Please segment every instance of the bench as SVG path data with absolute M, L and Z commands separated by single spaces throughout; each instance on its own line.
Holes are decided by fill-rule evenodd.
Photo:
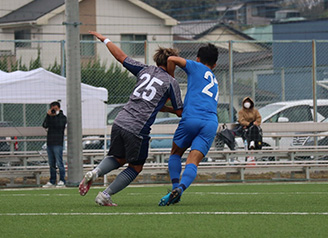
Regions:
M 220 165 L 209 164 L 200 166 L 199 173 L 210 173 L 214 174 L 220 172 L 228 174 L 239 174 L 241 177 L 241 181 L 244 181 L 244 174 L 254 171 L 290 171 L 294 173 L 308 172 L 314 169 L 325 171 L 328 165 L 319 163 L 315 166 L 310 163 L 299 165 L 295 163 L 297 157 L 306 156 L 314 156 L 315 160 L 320 157 L 324 157 L 328 155 L 328 147 L 323 146 L 301 147 L 293 147 L 282 149 L 277 146 L 273 147 L 254 151 L 237 150 L 233 151 L 227 150 L 219 151 L 213 147 L 208 153 L 206 157 L 218 162 L 222 161 L 227 164 Z M 41 168 L 36 168 L 32 166 L 27 166 L 29 161 L 39 161 L 46 162 L 47 158 L 46 153 L 40 153 L 40 151 L 12 151 L 4 153 L 0 153 L 0 162 L 16 162 L 22 166 L 3 167 L 8 169 L 0 169 L 0 177 L 7 177 L 14 178 L 15 176 L 32 177 L 36 179 L 36 183 L 40 184 L 40 176 L 45 175 L 49 175 L 48 166 L 40 166 Z M 298 136 L 316 136 L 317 134 L 328 130 L 328 123 L 269 123 L 261 125 L 265 136 L 274 138 L 279 142 L 280 138 Z M 155 175 L 160 179 L 168 174 L 166 161 L 169 157 L 170 153 L 170 148 L 163 148 L 161 149 L 149 149 L 149 156 L 142 172 L 143 178 L 143 182 L 150 181 L 151 177 Z M 34 127 L 11 128 L 9 127 L 0 129 L 0 137 L 16 136 L 20 137 L 41 136 L 45 136 L 45 130 L 41 127 Z M 177 125 L 167 124 L 169 125 L 154 125 L 151 133 L 157 137 L 152 139 L 172 139 L 175 130 Z M 95 166 L 95 161 L 102 160 L 106 153 L 102 150 L 87 151 L 83 151 L 83 155 L 88 164 L 83 165 L 85 170 Z M 236 164 L 230 162 L 235 158 L 244 158 L 250 156 L 260 160 L 263 158 L 274 158 L 276 164 L 271 164 L 266 161 L 267 164 L 259 164 L 260 161 L 256 161 L 256 166 L 249 167 L 247 164 Z M 105 137 L 110 133 L 111 127 L 109 126 L 106 130 L 102 129 L 87 129 L 83 130 L 83 135 L 101 135 Z M 278 166 L 277 162 L 289 160 L 290 164 L 282 164 Z M 44 141 L 44 139 L 18 139 L 21 141 L 29 140 Z M 310 180 L 310 175 L 306 174 L 306 179 Z M 228 128 L 234 126 L 234 124 L 228 124 Z M 13 167 L 21 167 L 19 170 Z M 189 155 L 187 150 L 185 156 Z M 64 157 L 68 156 L 64 154 Z
M 256 150 L 248 150 L 250 151 L 242 150 L 215 150 L 215 148 L 211 148 L 206 156 L 207 157 L 212 158 L 218 160 L 223 160 L 228 161 L 232 158 L 241 157 L 269 158 L 270 157 L 275 159 L 273 160 L 287 159 L 293 161 L 295 160 L 295 157 L 307 156 L 309 157 L 314 155 L 317 156 L 324 156 L 328 155 L 328 147 L 309 147 L 305 148 L 278 149 Z M 154 162 L 161 163 L 165 162 L 169 158 L 170 154 L 170 149 L 149 149 L 149 156 Z M 184 155 L 184 157 L 187 157 L 189 151 L 187 150 Z
M 301 173 L 305 175 L 305 181 L 311 181 L 311 172 L 320 171 L 328 171 L 328 160 L 322 161 L 294 161 L 256 162 L 248 162 L 244 163 L 232 164 L 228 162 L 201 162 L 198 168 L 198 175 L 210 175 L 210 179 L 207 180 L 210 182 L 214 182 L 221 181 L 214 178 L 219 174 L 226 174 L 226 180 L 229 180 L 229 175 L 236 174 L 240 176 L 240 182 L 246 182 L 245 175 L 248 174 L 260 173 L 269 172 L 287 172 L 291 173 L 292 180 L 296 173 Z M 158 175 L 159 181 L 163 181 L 164 176 L 168 176 L 168 170 L 167 163 L 161 163 L 154 166 L 153 164 L 145 163 L 144 169 L 141 173 L 141 175 L 145 176 L 142 181 L 147 183 L 155 181 L 150 179 L 151 175 Z M 186 163 L 182 163 L 182 169 L 184 169 Z
M 36 186 L 41 186 L 41 177 L 50 177 L 49 170 L 49 166 L 9 166 L 5 167 L 0 167 L 0 178 L 9 178 L 11 182 L 6 185 L 9 187 L 14 187 L 19 185 L 15 183 L 15 178 L 23 178 L 25 185 L 26 179 L 30 178 L 35 179 Z M 140 174 L 142 179 L 138 180 L 140 184 L 141 183 L 150 183 L 154 181 L 150 176 L 156 176 L 156 180 L 163 182 L 164 176 L 168 176 L 168 170 L 167 165 L 156 165 L 152 163 L 146 163 L 143 170 Z M 96 166 L 89 164 L 83 166 L 84 173 L 91 170 Z M 127 167 L 125 166 L 111 172 L 109 175 L 117 175 Z M 67 166 L 65 166 L 66 170 L 67 172 Z
M 294 173 L 304 173 L 307 181 L 311 181 L 310 172 L 313 171 L 328 171 L 328 161 L 326 160 L 324 161 L 299 161 L 295 162 L 291 161 L 278 161 L 272 162 L 274 161 L 264 162 L 258 162 L 250 161 L 252 162 L 229 164 L 225 165 L 199 166 L 199 172 L 211 171 L 215 169 L 221 170 L 221 172 L 232 173 L 240 175 L 240 179 L 243 183 L 245 180 L 245 174 L 252 174 L 260 172 L 260 173 L 271 172 L 292 172 L 292 177 Z
M 5 168 L 0 167 L 0 177 L 3 178 L 8 178 L 10 179 L 10 183 L 6 185 L 11 187 L 15 186 L 14 178 L 23 178 L 25 184 L 26 179 L 28 178 L 32 178 L 36 180 L 36 184 L 39 185 L 40 185 L 40 178 L 42 173 L 46 172 L 47 169 L 49 175 L 49 167 L 39 168 L 29 168 L 25 167 L 21 168 L 17 168 L 19 167 L 17 166 L 13 167 L 3 167 Z
M 313 160 L 311 161 L 267 161 L 233 162 L 226 161 L 210 162 L 201 162 L 198 168 L 198 175 L 210 175 L 209 183 L 210 182 L 220 181 L 215 178 L 219 174 L 226 174 L 226 180 L 229 180 L 229 176 L 233 174 L 240 176 L 240 182 L 246 182 L 245 175 L 249 174 L 271 172 L 278 172 L 276 173 L 287 172 L 291 173 L 291 179 L 297 173 L 301 173 L 305 175 L 305 181 L 312 181 L 310 172 L 319 171 L 328 171 L 328 160 L 321 160 L 317 161 Z M 40 185 L 40 177 L 43 176 L 49 177 L 49 166 L 13 166 L 9 167 L 0 167 L 0 178 L 10 178 L 10 183 L 6 186 L 15 186 L 14 179 L 17 178 L 23 178 L 25 182 L 25 178 L 32 178 L 36 180 L 36 185 Z M 146 163 L 143 170 L 137 180 L 140 183 L 153 183 L 154 181 L 163 182 L 165 178 L 169 178 L 167 163 Z M 116 175 L 126 168 L 126 165 L 117 170 L 112 171 L 109 175 Z M 84 173 L 94 168 L 94 165 L 88 164 L 90 165 L 84 165 Z M 184 169 L 186 163 L 182 163 L 182 168 Z M 156 179 L 151 179 L 153 175 Z M 103 183 L 107 184 L 106 179 Z

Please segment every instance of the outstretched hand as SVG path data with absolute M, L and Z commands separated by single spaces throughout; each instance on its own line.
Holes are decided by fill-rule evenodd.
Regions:
M 103 42 L 106 38 L 107 37 L 105 37 L 99 33 L 94 31 L 89 31 L 89 33 L 93 35 L 101 41 Z
M 107 48 L 110 52 L 115 58 L 117 60 L 121 63 L 123 64 L 124 60 L 128 57 L 127 56 L 119 47 L 112 43 L 110 44 L 109 45 L 107 41 L 106 46 Z M 95 31 L 89 31 L 90 34 L 95 36 L 97 38 L 102 42 L 103 42 L 108 38 Z

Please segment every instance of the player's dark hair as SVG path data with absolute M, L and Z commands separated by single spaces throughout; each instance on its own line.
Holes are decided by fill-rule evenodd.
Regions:
M 198 51 L 197 56 L 200 60 L 201 63 L 211 66 L 213 66 L 215 65 L 218 58 L 218 50 L 216 46 L 210 43 L 208 45 L 201 47 Z
M 57 101 L 53 101 L 55 102 L 50 103 L 50 108 L 54 106 L 58 106 L 59 109 L 60 107 L 60 103 Z
M 173 48 L 167 48 L 159 47 L 156 51 L 153 57 L 153 59 L 157 66 L 162 66 L 167 67 L 167 61 L 168 57 L 173 56 L 178 56 L 178 50 Z

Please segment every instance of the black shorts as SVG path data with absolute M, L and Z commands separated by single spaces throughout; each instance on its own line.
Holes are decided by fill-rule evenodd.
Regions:
M 148 152 L 149 144 L 150 137 L 147 135 L 143 136 L 132 133 L 122 128 L 115 124 L 113 124 L 111 134 L 111 139 L 110 146 L 108 154 L 120 159 L 126 159 L 127 162 L 136 165 L 140 165 L 144 164 L 148 156 Z

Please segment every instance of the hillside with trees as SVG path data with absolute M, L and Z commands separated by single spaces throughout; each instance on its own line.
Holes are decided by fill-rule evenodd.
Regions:
M 237 0 L 233 1 L 223 0 L 187 0 L 189 1 L 181 0 L 141 0 L 144 2 L 180 21 L 187 20 L 210 19 L 215 19 L 218 17 L 215 8 L 221 5 L 237 5 L 247 1 L 245 0 Z M 328 16 L 327 9 L 328 11 L 328 0 L 276 0 L 275 3 L 283 9 L 295 9 L 300 11 L 301 15 L 309 19 L 317 18 L 326 17 Z M 263 5 L 265 2 L 263 0 Z
M 216 16 L 212 14 L 216 6 L 221 2 L 217 0 L 190 0 L 186 1 L 174 0 L 142 0 L 146 3 L 167 14 L 178 20 L 182 20 L 205 19 L 211 19 Z

